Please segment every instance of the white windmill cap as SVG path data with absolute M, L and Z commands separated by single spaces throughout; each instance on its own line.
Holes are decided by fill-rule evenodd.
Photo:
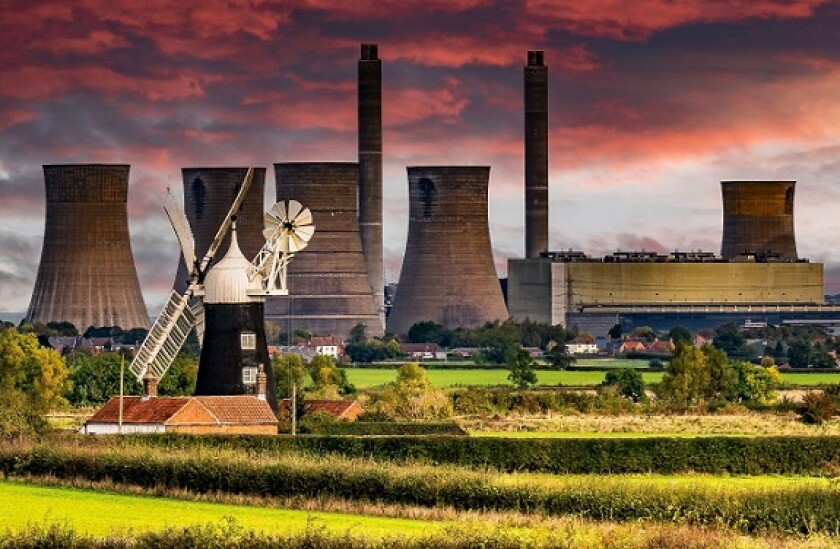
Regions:
M 233 303 L 248 303 L 260 300 L 248 295 L 250 284 L 248 274 L 252 264 L 242 253 L 238 245 L 235 223 L 231 230 L 231 239 L 229 249 L 224 257 L 208 271 L 204 281 L 205 291 L 204 302 L 210 304 Z

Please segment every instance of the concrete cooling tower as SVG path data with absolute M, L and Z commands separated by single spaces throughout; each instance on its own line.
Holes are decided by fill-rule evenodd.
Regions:
M 404 335 L 414 323 L 430 319 L 451 328 L 478 326 L 486 322 L 508 317 L 493 260 L 488 221 L 488 199 L 489 167 L 408 167 L 410 205 L 408 239 L 397 292 L 388 322 L 388 331 Z
M 76 165 L 47 165 L 43 167 L 46 186 L 46 215 L 44 241 L 35 287 L 26 317 L 26 322 L 70 321 L 82 332 L 88 327 L 119 326 L 124 329 L 149 327 L 149 317 L 141 292 L 131 250 L 127 212 L 129 165 L 80 164 Z
M 548 250 L 548 69 L 544 64 L 543 51 L 529 51 L 524 73 L 525 147 L 525 220 L 526 258 L 539 258 L 541 253 Z
M 266 303 L 266 318 L 277 323 L 284 332 L 303 329 L 319 335 L 332 334 L 346 336 L 355 325 L 361 323 L 367 325 L 369 335 L 382 335 L 383 329 L 369 282 L 359 231 L 358 196 L 359 166 L 355 163 L 275 163 L 277 201 L 296 200 L 311 210 L 316 230 L 305 252 L 296 256 L 289 266 L 287 282 L 290 296 L 272 299 Z
M 194 235 L 196 256 L 200 260 L 208 249 L 218 229 L 228 212 L 248 171 L 248 167 L 197 167 L 182 169 L 184 200 L 184 210 Z M 266 168 L 255 168 L 251 185 L 237 215 L 237 230 L 239 245 L 244 255 L 251 261 L 257 254 L 265 241 L 262 235 L 263 223 L 264 184 L 266 172 Z M 182 293 L 186 290 L 189 280 L 185 265 L 181 257 L 173 287 L 177 292 Z M 226 253 L 230 244 L 230 235 L 228 234 L 216 254 L 216 258 L 222 258 Z
M 721 256 L 726 259 L 734 259 L 740 256 L 755 254 L 779 255 L 786 260 L 798 260 L 794 231 L 794 201 L 795 181 L 722 181 L 721 185 L 723 204 L 723 231 Z

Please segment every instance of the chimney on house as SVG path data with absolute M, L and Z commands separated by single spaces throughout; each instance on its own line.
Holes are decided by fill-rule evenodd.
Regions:
M 143 378 L 143 400 L 147 400 L 158 396 L 158 379 L 148 372 Z
M 256 378 L 256 395 L 258 399 L 262 400 L 266 400 L 267 398 L 266 394 L 267 390 L 267 375 L 265 372 L 264 366 L 261 362 L 258 366 L 258 372 Z

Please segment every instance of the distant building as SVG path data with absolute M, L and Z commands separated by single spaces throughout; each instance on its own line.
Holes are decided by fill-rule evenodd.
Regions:
M 337 340 L 331 335 L 328 336 L 314 336 L 310 337 L 309 341 L 304 344 L 304 346 L 312 350 L 314 350 L 315 354 L 332 357 L 332 358 L 337 359 L 345 353 L 341 342 Z
M 619 354 L 638 353 L 643 353 L 647 352 L 647 348 L 644 342 L 637 340 L 624 340 L 618 350 Z
M 586 339 L 576 339 L 566 344 L 568 352 L 572 354 L 596 354 L 600 351 L 597 343 Z
M 445 351 L 441 349 L 439 345 L 435 343 L 401 343 L 400 348 L 401 352 L 406 354 L 412 358 L 415 358 L 421 360 L 433 360 L 431 359 L 445 360 L 447 356 Z
M 672 340 L 656 340 L 650 343 L 648 347 L 648 352 L 656 354 L 666 354 L 670 355 L 675 349 L 675 346 Z

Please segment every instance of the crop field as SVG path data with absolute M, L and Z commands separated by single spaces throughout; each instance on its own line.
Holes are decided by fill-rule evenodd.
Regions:
M 507 378 L 509 371 L 505 369 L 428 369 L 427 373 L 430 380 L 434 385 L 444 387 L 474 385 L 511 385 Z M 605 376 L 605 372 L 539 370 L 536 374 L 540 385 L 594 386 L 600 384 Z M 360 369 L 348 368 L 347 373 L 349 381 L 360 388 L 382 385 L 394 381 L 396 377 L 396 369 Z M 663 373 L 655 372 L 643 374 L 645 381 L 651 383 L 659 381 Z
M 491 386 L 498 385 L 511 385 L 507 378 L 509 371 L 505 369 L 480 369 L 455 368 L 451 369 L 427 369 L 428 377 L 434 385 L 443 387 L 477 385 Z M 596 386 L 604 380 L 605 371 L 570 371 L 538 370 L 537 375 L 539 385 L 548 386 Z M 347 368 L 348 380 L 359 388 L 383 385 L 396 380 L 396 368 Z M 805 387 L 840 383 L 840 373 L 796 373 L 782 373 L 782 380 L 790 385 Z M 662 372 L 644 372 L 642 375 L 645 383 L 656 383 L 662 379 Z

